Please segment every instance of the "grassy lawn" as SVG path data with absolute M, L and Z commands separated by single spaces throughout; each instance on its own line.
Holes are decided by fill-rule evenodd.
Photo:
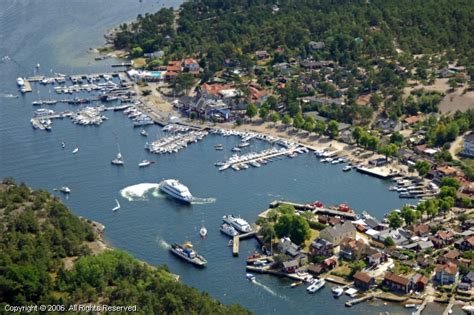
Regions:
M 337 275 L 341 277 L 346 277 L 350 275 L 351 273 L 351 268 L 347 267 L 349 266 L 345 264 L 340 266 L 339 266 L 332 270 L 331 273 Z
M 146 65 L 146 61 L 145 58 L 135 58 L 137 59 L 133 59 L 132 62 L 134 68 L 141 68 L 145 66 Z
M 313 240 L 319 237 L 319 231 L 317 230 L 310 229 L 311 233 L 311 236 L 309 240 L 305 241 L 303 249 L 305 250 L 303 251 L 309 251 L 309 249 Z

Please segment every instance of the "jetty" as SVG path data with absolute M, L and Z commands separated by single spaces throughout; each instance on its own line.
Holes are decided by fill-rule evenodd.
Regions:
M 429 296 L 427 296 L 424 300 L 420 306 L 416 311 L 415 313 L 414 311 L 414 315 L 420 315 L 427 305 L 430 300 Z
M 206 131 L 191 131 L 191 132 L 174 135 L 167 137 L 161 138 L 153 142 L 145 144 L 145 149 L 151 153 L 158 154 L 171 153 L 175 153 L 184 148 L 187 147 L 188 144 L 197 142 L 203 139 L 209 133 Z
M 347 307 L 351 307 L 362 302 L 373 299 L 375 297 L 381 293 L 379 292 L 375 292 L 377 293 L 370 293 L 362 297 L 350 300 L 345 303 L 346 308 Z
M 29 80 L 24 80 L 24 84 L 21 88 L 20 91 L 23 93 L 27 93 L 32 92 L 32 88 Z
M 269 208 L 275 208 L 283 204 L 294 206 L 296 210 L 307 211 L 311 211 L 315 214 L 323 214 L 333 216 L 338 216 L 343 217 L 350 220 L 356 220 L 357 215 L 353 212 L 346 212 L 324 207 L 319 207 L 313 206 L 309 204 L 300 204 L 292 202 L 290 202 L 277 200 L 270 203 Z
M 233 255 L 233 256 L 237 256 L 239 255 L 240 239 L 246 239 L 254 237 L 257 235 L 257 230 L 254 230 L 254 231 L 243 234 L 240 234 L 233 237 L 232 249 Z
M 399 175 L 399 172 L 395 171 L 392 170 L 386 167 L 375 167 L 371 168 L 363 167 L 356 167 L 357 171 L 363 173 L 373 176 L 385 179 L 391 178 Z
M 258 273 L 266 274 L 270 274 L 282 277 L 286 277 L 297 281 L 304 281 L 305 279 L 301 277 L 296 274 L 290 274 L 280 271 L 270 269 L 267 267 L 261 267 L 249 266 L 250 265 L 246 266 L 246 270 Z

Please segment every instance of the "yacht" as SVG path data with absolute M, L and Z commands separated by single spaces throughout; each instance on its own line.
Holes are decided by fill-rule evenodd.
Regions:
M 237 230 L 231 225 L 226 223 L 223 223 L 219 228 L 221 232 L 231 237 L 237 236 L 239 234 Z
M 187 203 L 191 203 L 193 197 L 189 190 L 185 185 L 181 184 L 178 180 L 174 179 L 168 179 L 163 181 L 160 185 L 160 190 L 165 193 L 179 200 Z
M 307 287 L 308 294 L 309 293 L 314 293 L 321 289 L 325 284 L 325 280 L 321 279 L 316 279 L 311 285 Z
M 64 194 L 68 194 L 72 191 L 71 190 L 70 188 L 66 186 L 62 186 L 59 190 L 61 192 L 66 193 Z
M 24 86 L 25 82 L 23 78 L 19 77 L 18 77 L 16 81 L 17 85 L 21 87 Z
M 232 225 L 236 230 L 241 232 L 246 233 L 252 232 L 252 229 L 248 222 L 243 219 L 242 218 L 231 215 L 227 215 L 223 216 L 223 221 L 228 224 Z
M 111 161 L 111 164 L 120 166 L 124 165 L 124 162 L 121 154 L 120 151 L 117 155 L 117 157 Z
M 186 243 L 181 245 L 176 243 L 174 244 L 170 247 L 170 251 L 177 256 L 195 265 L 200 267 L 204 267 L 207 263 L 207 260 L 196 252 L 193 248 L 193 245 L 189 242 Z
M 137 165 L 140 167 L 145 167 L 149 166 L 155 162 L 153 161 L 147 160 L 143 160 Z
M 341 287 L 337 286 L 337 287 L 332 288 L 332 290 L 331 290 L 334 296 L 334 297 L 338 297 L 342 295 L 344 291 L 345 290 Z

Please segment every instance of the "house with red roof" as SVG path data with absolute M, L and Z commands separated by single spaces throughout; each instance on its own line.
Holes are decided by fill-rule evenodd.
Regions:
M 454 264 L 448 262 L 448 263 L 441 265 L 437 265 L 436 268 L 435 281 L 441 285 L 449 284 L 454 283 L 459 275 L 458 267 Z

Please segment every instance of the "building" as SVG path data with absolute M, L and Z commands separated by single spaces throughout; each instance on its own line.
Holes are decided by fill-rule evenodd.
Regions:
M 375 278 L 374 278 L 370 276 L 366 273 L 359 271 L 355 273 L 353 277 L 354 281 L 354 285 L 358 288 L 362 290 L 367 290 L 371 288 L 371 287 L 375 285 Z
M 411 289 L 411 283 L 410 279 L 404 277 L 390 272 L 386 272 L 384 279 L 384 284 L 388 286 L 391 290 L 404 293 L 408 293 Z
M 428 224 L 423 224 L 424 223 L 420 224 L 410 225 L 410 230 L 413 234 L 413 235 L 421 237 L 427 236 L 430 232 L 430 228 Z
M 429 279 L 428 278 L 424 276 L 419 274 L 415 274 L 411 279 L 411 281 L 413 285 L 413 289 L 414 289 L 419 292 L 424 291 L 425 288 L 428 283 Z
M 298 261 L 296 260 L 291 260 L 289 261 L 283 262 L 283 268 L 285 272 L 290 273 L 295 273 L 299 265 Z
M 325 43 L 321 41 L 317 42 L 315 41 L 311 41 L 308 43 L 308 47 L 310 51 L 314 51 L 321 50 L 325 48 Z
M 448 262 L 448 263 L 441 265 L 437 265 L 436 268 L 435 281 L 441 285 L 449 284 L 454 283 L 459 275 L 458 269 L 456 265 Z
M 330 242 L 336 246 L 340 244 L 341 241 L 345 238 L 351 238 L 355 239 L 356 235 L 356 229 L 350 221 L 345 221 L 343 224 L 337 225 L 323 229 L 320 233 L 320 238 L 324 239 Z
M 297 257 L 300 253 L 299 246 L 298 246 L 291 241 L 289 237 L 285 237 L 280 239 L 280 242 L 278 246 L 279 251 L 288 255 L 292 257 Z
M 312 242 L 310 250 L 312 255 L 328 257 L 332 255 L 334 246 L 332 243 L 324 239 L 317 239 Z
M 378 251 L 368 255 L 367 257 L 367 261 L 369 266 L 375 266 L 379 265 L 384 262 L 388 260 L 387 259 L 386 255 Z
M 474 133 L 471 133 L 464 138 L 464 145 L 463 149 L 460 154 L 466 157 L 470 158 L 474 158 Z
M 267 51 L 263 50 L 264 51 L 256 51 L 255 54 L 257 60 L 264 60 L 270 58 L 270 54 Z
M 198 62 L 198 61 L 193 58 L 186 58 L 183 63 L 183 71 L 191 73 L 195 75 L 198 75 L 200 71 L 200 66 Z
M 460 250 L 470 250 L 474 249 L 474 235 L 470 235 L 472 236 L 467 237 L 456 242 L 455 243 L 455 247 L 459 249 Z
M 367 246 L 362 239 L 357 240 L 354 238 L 345 237 L 340 243 L 340 256 L 341 256 L 346 259 L 351 260 L 358 260 L 365 256 L 366 248 Z

